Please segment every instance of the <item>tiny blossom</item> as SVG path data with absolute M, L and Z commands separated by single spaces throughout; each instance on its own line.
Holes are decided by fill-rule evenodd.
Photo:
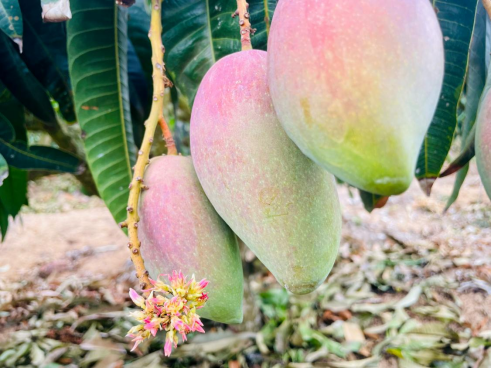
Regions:
M 129 294 L 133 302 L 143 310 L 131 313 L 132 317 L 140 323 L 129 330 L 127 336 L 132 338 L 134 344 L 132 351 L 136 349 L 140 343 L 146 339 L 156 335 L 159 330 L 167 331 L 163 354 L 170 356 L 172 349 L 177 347 L 179 334 L 183 341 L 187 340 L 187 333 L 196 332 L 204 333 L 203 324 L 195 310 L 202 308 L 208 299 L 208 295 L 204 290 L 209 282 L 204 279 L 196 283 L 194 275 L 188 283 L 182 272 L 173 271 L 172 275 L 165 275 L 169 281 L 169 285 L 160 279 L 154 280 L 150 279 L 153 287 L 148 290 L 149 294 L 146 299 L 131 288 Z

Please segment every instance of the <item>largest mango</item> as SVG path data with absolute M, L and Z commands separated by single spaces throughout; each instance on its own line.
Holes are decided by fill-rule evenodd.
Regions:
M 266 52 L 251 50 L 230 55 L 219 60 L 207 73 L 202 81 L 196 96 L 191 117 L 190 133 L 192 157 L 198 177 L 206 194 L 219 214 L 274 275 L 280 284 L 292 292 L 300 294 L 311 292 L 326 278 L 336 259 L 341 230 L 341 214 L 333 176 L 320 168 L 303 154 L 287 136 L 279 123 L 273 108 L 268 89 L 266 71 Z
M 429 0 L 281 0 L 275 10 L 268 42 L 268 77 L 271 96 L 280 121 L 289 136 L 306 155 L 341 179 L 365 191 L 383 195 L 399 194 L 407 189 L 413 177 L 419 151 L 438 102 L 443 78 L 444 64 L 443 39 L 435 12 Z
M 156 279 L 159 274 L 170 274 L 174 270 L 181 271 L 190 278 L 193 273 L 197 281 L 205 278 L 210 281 L 206 290 L 210 298 L 203 308 L 199 310 L 200 316 L 224 323 L 240 323 L 242 319 L 243 278 L 241 261 L 236 236 L 217 214 L 205 195 L 194 170 L 191 158 L 179 156 L 162 156 L 152 159 L 145 172 L 144 181 L 149 188 L 143 192 L 139 206 L 141 219 L 138 231 L 142 243 L 141 252 L 151 276 Z

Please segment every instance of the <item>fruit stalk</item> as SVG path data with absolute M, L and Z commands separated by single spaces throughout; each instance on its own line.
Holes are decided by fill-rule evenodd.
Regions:
M 166 87 L 171 87 L 172 83 L 165 75 L 165 65 L 163 61 L 164 49 L 161 38 L 162 29 L 161 18 L 161 4 L 162 0 L 152 0 L 151 9 L 151 18 L 149 35 L 152 51 L 153 77 L 153 100 L 150 114 L 145 123 L 145 134 L 138 155 L 132 180 L 129 186 L 130 191 L 127 209 L 127 219 L 119 225 L 123 228 L 128 227 L 129 241 L 128 246 L 131 252 L 131 258 L 136 270 L 136 275 L 139 280 L 141 289 L 144 290 L 151 288 L 151 284 L 149 278 L 149 274 L 146 269 L 140 251 L 141 243 L 138 237 L 138 224 L 140 219 L 138 213 L 138 203 L 141 191 L 146 189 L 143 180 L 144 171 L 149 162 L 149 155 L 152 144 L 155 131 L 160 118 L 162 117 L 164 97 L 164 91 Z
M 482 0 L 484 7 L 486 10 L 488 14 L 490 20 L 491 14 L 491 0 Z
M 171 132 L 163 116 L 162 116 L 160 117 L 159 118 L 159 124 L 162 132 L 163 138 L 166 144 L 167 151 L 167 155 L 177 155 L 177 151 L 175 143 Z
M 241 38 L 241 48 L 243 51 L 252 49 L 251 39 L 251 35 L 257 30 L 252 28 L 249 19 L 250 16 L 248 11 L 249 5 L 246 0 L 237 0 L 237 9 L 232 15 L 233 18 L 237 16 L 239 17 L 239 21 Z

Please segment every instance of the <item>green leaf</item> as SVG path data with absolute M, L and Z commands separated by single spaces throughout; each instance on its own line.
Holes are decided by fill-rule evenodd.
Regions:
M 468 62 L 468 53 L 475 21 L 475 15 L 477 4 L 477 0 L 464 1 L 460 0 L 434 0 L 433 2 L 442 31 L 444 39 L 445 63 L 445 74 L 439 102 L 433 119 L 425 137 L 419 156 L 416 169 L 416 176 L 419 180 L 421 186 L 428 195 L 431 191 L 432 185 L 438 176 L 450 149 L 457 123 L 457 110 L 463 88 Z
M 49 98 L 44 88 L 36 78 L 31 73 L 21 58 L 13 43 L 4 33 L 0 32 L 0 79 L 10 92 L 32 113 L 38 118 L 47 123 L 56 123 L 56 117 Z
M 471 159 L 475 156 L 475 126 L 473 126 L 471 131 L 467 132 L 469 136 L 465 137 L 462 137 L 462 145 L 461 152 L 456 159 L 454 159 L 452 163 L 438 176 L 441 178 L 447 176 L 456 172 L 461 169 L 468 164 Z
M 474 156 L 474 147 L 468 146 L 474 142 L 474 133 L 473 130 L 481 95 L 485 86 L 488 66 L 487 55 L 487 40 L 487 22 L 489 19 L 482 2 L 478 2 L 475 23 L 470 49 L 469 60 L 469 65 L 466 80 L 466 93 L 465 116 L 462 125 L 461 135 L 462 139 L 461 152 L 472 154 L 470 158 Z M 456 201 L 469 169 L 469 165 L 465 164 L 458 172 L 456 176 L 452 192 L 445 207 L 444 212 Z M 458 157 L 455 161 L 463 158 Z
M 2 186 L 4 181 L 8 176 L 9 174 L 8 165 L 4 157 L 0 153 L 0 186 Z
M 4 208 L 10 216 L 15 217 L 19 212 L 22 206 L 23 205 L 27 205 L 27 186 L 28 178 L 27 171 L 18 169 L 14 167 L 9 168 L 10 173 L 9 177 L 5 180 L 3 185 L 0 188 L 0 202 L 2 202 Z
M 22 47 L 23 26 L 21 10 L 19 6 L 18 0 L 0 0 L 0 30 L 4 32 L 8 36 Z
M 370 193 L 359 189 L 359 193 L 365 209 L 370 213 L 371 212 L 375 209 L 384 207 L 387 202 L 389 198 L 389 196 L 384 196 Z
M 74 109 L 73 100 L 69 77 L 66 44 L 66 32 L 64 23 L 44 23 L 40 17 L 41 7 L 39 2 L 30 0 L 20 0 L 20 5 L 22 10 L 24 22 L 24 49 L 21 57 L 31 72 L 49 93 L 54 100 L 58 102 L 62 116 L 67 122 L 74 122 L 76 118 Z
M 70 153 L 54 148 L 42 146 L 32 146 L 28 147 L 24 141 L 15 140 L 15 131 L 13 125 L 4 115 L 0 114 L 0 153 L 5 159 L 10 166 L 18 169 L 31 170 L 42 170 L 60 172 L 77 173 L 80 169 L 81 162 L 78 158 Z
M 26 171 L 17 169 L 13 167 L 9 167 L 9 176 L 5 179 L 3 184 L 0 188 L 0 229 L 3 241 L 7 231 L 9 216 L 16 217 L 22 206 L 28 204 L 27 195 L 27 187 L 28 177 Z
M 163 3 L 162 9 L 163 23 L 163 43 L 166 48 L 165 58 L 168 71 L 175 84 L 192 105 L 199 85 L 203 77 L 208 70 L 216 61 L 225 56 L 241 49 L 238 19 L 230 17 L 236 9 L 236 1 L 204 0 L 192 0 L 188 1 L 176 0 L 170 0 Z M 266 49 L 267 36 L 265 19 L 267 15 L 271 20 L 276 1 L 269 0 L 249 0 L 252 26 L 258 30 L 252 38 L 252 43 L 254 48 Z
M 146 77 L 148 85 L 152 86 L 152 77 L 153 69 L 151 60 L 152 52 L 150 42 L 148 35 L 150 24 L 150 15 L 147 8 L 146 0 L 137 0 L 135 4 L 128 9 L 128 36 L 134 48 Z M 166 7 L 168 2 L 163 3 Z
M 134 146 L 130 115 L 129 92 L 127 70 L 127 9 L 116 6 L 114 0 L 71 0 L 72 18 L 67 25 L 69 66 L 71 79 L 74 89 L 74 95 L 77 117 L 85 136 L 84 145 L 88 163 L 96 183 L 100 195 L 117 221 L 123 221 L 126 215 L 126 205 L 129 191 L 128 186 L 132 177 L 132 166 L 137 153 Z

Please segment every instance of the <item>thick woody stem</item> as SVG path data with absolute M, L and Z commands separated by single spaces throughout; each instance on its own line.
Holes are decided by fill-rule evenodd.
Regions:
M 144 171 L 149 161 L 149 155 L 158 121 L 162 114 L 165 88 L 173 86 L 165 74 L 165 65 L 163 61 L 164 51 L 161 38 L 162 29 L 161 18 L 161 4 L 162 0 L 152 0 L 151 11 L 151 21 L 149 35 L 152 49 L 153 79 L 153 100 L 151 110 L 149 117 L 145 123 L 146 128 L 141 147 L 139 151 L 132 181 L 130 184 L 130 191 L 127 209 L 127 219 L 119 225 L 122 227 L 128 227 L 129 241 L 128 246 L 131 252 L 131 258 L 136 270 L 136 275 L 140 283 L 141 290 L 149 289 L 151 286 L 149 278 L 149 274 L 145 268 L 144 261 L 140 252 L 141 243 L 138 237 L 138 225 L 140 219 L 138 213 L 138 202 L 141 191 L 147 189 L 143 182 Z
M 174 139 L 173 138 L 172 133 L 167 124 L 163 116 L 162 115 L 159 119 L 159 125 L 160 125 L 163 136 L 163 138 L 166 144 L 167 151 L 167 155 L 177 155 L 177 151 Z
M 484 7 L 486 10 L 488 14 L 490 20 L 491 16 L 491 0 L 482 0 Z
M 252 48 L 251 39 L 251 35 L 255 33 L 256 29 L 251 28 L 251 25 L 249 20 L 250 16 L 248 11 L 249 5 L 246 0 L 237 0 L 237 10 L 232 14 L 232 18 L 238 16 L 239 20 L 241 39 L 242 50 L 251 50 Z

